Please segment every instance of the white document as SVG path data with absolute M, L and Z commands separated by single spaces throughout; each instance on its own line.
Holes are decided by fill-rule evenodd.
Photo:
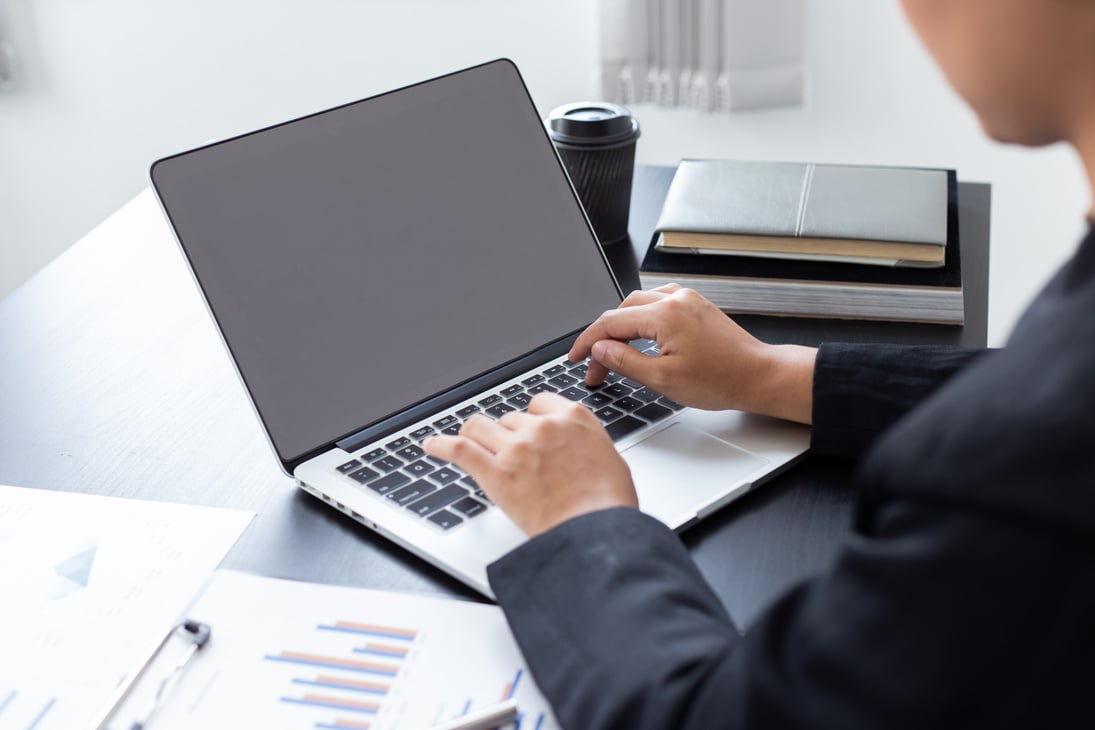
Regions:
M 149 724 L 150 730 L 191 730 L 195 728 L 290 728 L 330 730 L 421 730 L 511 697 L 517 698 L 520 730 L 545 730 L 559 727 L 530 676 L 499 608 L 475 603 L 265 578 L 219 570 L 189 616 L 212 627 L 211 639 L 165 691 L 165 699 Z
M 109 700 L 116 686 L 169 630 L 249 523 L 253 513 L 52 491 L 0 486 L 0 730 L 77 730 L 85 727 Z

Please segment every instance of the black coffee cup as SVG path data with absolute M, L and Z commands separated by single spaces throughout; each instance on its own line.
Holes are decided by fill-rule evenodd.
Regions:
M 616 242 L 627 238 L 628 219 L 636 142 L 640 134 L 639 125 L 627 108 L 616 104 L 592 101 L 572 103 L 555 108 L 550 114 L 547 124 L 549 134 L 559 153 L 599 240 L 604 244 Z

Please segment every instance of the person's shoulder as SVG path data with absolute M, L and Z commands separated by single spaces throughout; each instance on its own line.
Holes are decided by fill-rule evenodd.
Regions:
M 869 456 L 862 477 L 877 498 L 931 499 L 954 507 L 1017 517 L 1037 516 L 1044 529 L 1095 529 L 1095 450 L 1091 444 L 1091 423 L 1095 402 L 1095 317 L 1081 314 L 1068 303 L 1045 306 L 1008 345 L 964 369 L 884 434 Z M 1090 285 L 1095 303 L 1095 275 Z

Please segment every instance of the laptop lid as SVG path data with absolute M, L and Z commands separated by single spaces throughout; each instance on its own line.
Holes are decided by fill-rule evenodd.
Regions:
M 282 467 L 289 473 L 303 461 L 358 433 L 384 435 L 435 406 L 444 407 L 548 350 L 560 355 L 574 336 L 601 312 L 619 305 L 622 295 L 515 65 L 502 59 L 159 160 L 150 169 L 154 188 Z

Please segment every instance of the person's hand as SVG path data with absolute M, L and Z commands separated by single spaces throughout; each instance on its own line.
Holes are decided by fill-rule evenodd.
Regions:
M 527 412 L 509 412 L 496 421 L 480 414 L 468 418 L 457 436 L 440 435 L 424 440 L 423 448 L 427 454 L 454 463 L 472 475 L 486 494 L 529 536 L 535 536 L 577 515 L 617 506 L 637 507 L 638 503 L 629 468 L 617 451 L 596 416 L 585 407 L 556 394 L 542 393 L 532 398 Z
M 817 351 L 812 348 L 768 345 L 756 339 L 695 291 L 672 283 L 653 290 L 632 292 L 617 309 L 604 313 L 577 338 L 567 357 L 573 362 L 592 355 L 585 381 L 589 385 L 599 385 L 610 370 L 635 380 L 681 404 L 709 410 L 740 409 L 809 423 L 811 417 L 813 366 Z M 660 355 L 645 355 L 625 343 L 639 337 L 656 341 Z

